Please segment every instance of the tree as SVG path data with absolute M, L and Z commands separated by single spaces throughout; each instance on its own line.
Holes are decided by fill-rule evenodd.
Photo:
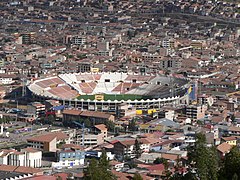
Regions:
M 212 146 L 214 147 L 208 148 L 208 157 L 206 158 L 209 158 L 207 166 L 208 168 L 208 178 L 212 180 L 217 180 L 218 178 L 218 171 L 219 165 L 218 163 L 219 159 L 218 161 L 217 151 L 216 147 Z
M 105 123 L 106 126 L 108 130 L 113 132 L 115 128 L 115 124 L 111 121 L 107 120 Z
M 235 172 L 232 178 L 232 180 L 238 180 L 238 176 Z
M 87 180 L 98 180 L 100 174 L 99 171 L 98 167 L 98 163 L 96 159 L 91 159 L 91 160 L 88 167 L 87 168 L 84 173 L 84 179 Z
M 131 131 L 136 131 L 137 130 L 136 121 L 134 118 L 133 119 L 129 121 L 128 129 Z
M 54 124 L 52 123 L 56 120 L 55 115 L 50 114 L 50 116 L 49 114 L 45 120 L 45 123 L 48 124 Z
M 188 151 L 188 155 L 190 168 L 196 169 L 197 173 L 197 176 L 202 180 L 217 180 L 218 166 L 218 161 L 216 151 L 214 148 L 210 148 L 206 146 L 206 136 L 200 133 L 198 134 L 196 134 L 196 141 L 195 145 L 189 148 Z M 211 160 L 211 161 L 208 160 L 212 159 Z
M 226 179 L 232 179 L 236 178 L 236 176 L 240 177 L 240 151 L 237 146 L 236 146 L 232 148 L 229 153 L 226 154 L 223 162 L 223 166 L 220 172 L 220 176 L 225 178 Z
M 142 176 L 138 173 L 136 173 L 135 175 L 134 173 L 133 180 L 143 180 Z
M 84 172 L 84 179 L 89 180 L 100 180 L 98 179 L 111 180 L 116 179 L 115 177 L 110 170 L 110 165 L 105 151 L 103 151 L 101 156 L 98 162 L 96 159 L 92 159 L 88 167 Z
M 142 143 L 136 138 L 134 146 L 134 153 L 136 158 L 139 158 L 141 156 L 142 152 L 141 145 Z
M 153 162 L 155 164 L 160 164 L 164 163 L 165 160 L 166 162 L 166 159 L 157 157 Z

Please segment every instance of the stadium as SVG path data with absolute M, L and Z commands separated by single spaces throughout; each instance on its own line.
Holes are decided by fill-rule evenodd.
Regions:
M 189 88 L 189 84 L 187 80 L 178 78 L 164 76 L 162 75 L 144 75 L 125 73 L 75 73 L 71 74 L 61 74 L 57 76 L 36 80 L 31 83 L 28 87 L 35 99 L 41 101 L 41 100 L 52 99 L 59 100 L 64 105 L 78 108 L 84 110 L 97 111 L 110 112 L 116 115 L 123 106 L 136 109 L 139 112 L 143 110 L 158 110 L 163 106 L 169 104 L 179 104 L 188 100 L 188 93 L 186 93 Z

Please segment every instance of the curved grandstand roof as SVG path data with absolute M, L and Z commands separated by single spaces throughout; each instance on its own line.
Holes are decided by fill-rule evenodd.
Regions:
M 124 100 L 132 95 L 136 96 L 132 98 L 141 99 L 162 98 L 166 98 L 170 96 L 171 89 L 176 89 L 173 91 L 177 92 L 179 88 L 187 84 L 187 80 L 170 77 L 163 76 L 159 75 L 142 75 L 122 73 L 75 73 L 73 74 L 63 74 L 43 79 L 36 80 L 28 86 L 31 91 L 35 94 L 41 96 L 63 99 L 91 99 L 90 96 L 94 96 L 96 94 L 103 94 L 108 95 L 111 100 L 115 97 L 122 95 L 126 96 L 125 98 L 122 96 Z

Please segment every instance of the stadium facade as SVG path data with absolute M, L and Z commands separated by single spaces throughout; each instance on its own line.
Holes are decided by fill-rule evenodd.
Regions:
M 122 107 L 134 108 L 139 111 L 146 110 L 158 110 L 163 106 L 171 104 L 179 104 L 186 103 L 189 98 L 189 93 L 188 93 L 190 85 L 188 81 L 189 80 L 160 75 L 142 75 L 126 73 L 75 73 L 71 74 L 62 74 L 55 76 L 37 80 L 32 82 L 28 87 L 35 99 L 41 101 L 41 100 L 52 99 L 59 100 L 64 105 L 84 110 L 109 112 L 118 115 Z

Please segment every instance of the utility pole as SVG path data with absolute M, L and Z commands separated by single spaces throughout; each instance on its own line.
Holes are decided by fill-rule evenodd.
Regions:
M 83 122 L 82 127 L 82 145 L 84 148 L 85 142 L 85 124 Z

